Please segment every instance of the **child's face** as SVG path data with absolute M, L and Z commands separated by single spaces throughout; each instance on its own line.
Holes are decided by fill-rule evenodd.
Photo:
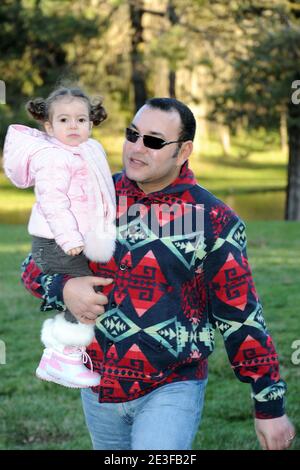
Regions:
M 48 135 L 52 136 L 64 144 L 71 146 L 76 146 L 88 140 L 91 132 L 92 123 L 89 119 L 89 115 L 88 106 L 86 102 L 80 98 L 64 97 L 52 103 L 50 111 L 51 113 L 51 122 L 47 121 L 45 124 L 45 129 Z

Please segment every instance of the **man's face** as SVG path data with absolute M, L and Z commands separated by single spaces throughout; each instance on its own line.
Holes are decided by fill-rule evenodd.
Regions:
M 127 177 L 132 180 L 137 182 L 138 186 L 146 193 L 157 191 L 169 185 L 179 174 L 180 168 L 191 152 L 192 144 L 189 140 L 189 153 L 185 148 L 188 143 L 183 143 L 182 148 L 178 150 L 178 144 L 174 143 L 157 150 L 149 148 L 144 146 L 142 138 L 138 138 L 137 142 L 132 143 L 125 139 L 123 150 L 123 164 Z M 158 137 L 166 141 L 175 141 L 179 140 L 180 136 L 181 121 L 179 113 L 175 110 L 166 112 L 146 105 L 144 105 L 137 113 L 129 127 L 135 130 L 141 135 L 148 135 Z

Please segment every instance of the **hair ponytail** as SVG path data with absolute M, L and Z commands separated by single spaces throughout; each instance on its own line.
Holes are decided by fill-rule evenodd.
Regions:
M 105 109 L 102 105 L 102 100 L 103 99 L 99 98 L 98 99 L 93 101 L 90 105 L 90 118 L 94 125 L 97 126 L 107 118 L 107 113 Z
M 46 101 L 42 98 L 37 98 L 27 102 L 26 107 L 26 109 L 30 116 L 34 118 L 36 120 L 43 123 L 43 122 L 47 121 L 48 117 L 48 109 Z

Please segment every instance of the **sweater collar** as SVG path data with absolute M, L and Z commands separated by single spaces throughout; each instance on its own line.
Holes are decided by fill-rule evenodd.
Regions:
M 169 185 L 161 190 L 146 194 L 144 192 L 137 184 L 136 182 L 128 178 L 125 173 L 125 170 L 123 170 L 121 178 L 117 184 L 117 189 L 126 188 L 126 191 L 130 193 L 133 197 L 134 196 L 141 198 L 145 197 L 158 198 L 163 194 L 166 195 L 168 194 L 181 193 L 189 189 L 197 184 L 197 182 L 193 172 L 188 166 L 188 160 L 182 166 L 179 174 L 177 178 Z

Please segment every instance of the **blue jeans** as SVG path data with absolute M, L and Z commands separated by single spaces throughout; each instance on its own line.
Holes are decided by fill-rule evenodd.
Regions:
M 82 389 L 81 393 L 84 413 L 94 450 L 191 450 L 192 443 L 200 423 L 204 400 L 205 389 L 207 380 L 192 380 L 188 381 L 176 382 L 162 386 L 144 396 L 134 400 L 122 403 L 99 403 L 97 394 L 88 389 Z

